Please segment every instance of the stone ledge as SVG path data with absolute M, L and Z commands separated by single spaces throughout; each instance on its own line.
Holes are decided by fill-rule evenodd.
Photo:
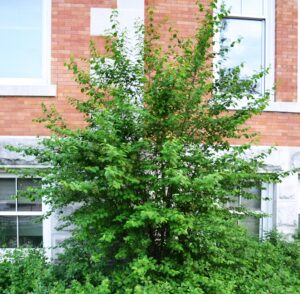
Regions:
M 19 97 L 19 96 L 40 97 L 53 97 L 57 95 L 57 86 L 55 85 L 0 85 L 0 96 L 15 96 Z

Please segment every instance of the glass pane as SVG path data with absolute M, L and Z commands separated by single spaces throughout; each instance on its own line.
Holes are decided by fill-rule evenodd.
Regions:
M 0 247 L 3 248 L 16 248 L 17 246 L 17 221 L 16 223 L 17 218 L 14 216 L 0 216 Z
M 254 199 L 248 199 L 242 198 L 241 200 L 241 204 L 246 207 L 250 210 L 256 211 L 260 211 L 261 209 L 261 190 L 258 188 L 254 188 L 248 191 L 248 192 L 256 195 L 258 197 Z
M 264 0 L 250 0 L 252 1 L 246 0 L 242 0 L 242 14 L 245 15 L 257 16 L 258 17 L 263 15 L 263 4 Z
M 225 8 L 230 10 L 230 14 L 232 15 L 236 14 L 240 15 L 241 13 L 241 0 L 224 0 L 223 3 L 223 4 L 225 7 Z
M 257 237 L 259 237 L 259 226 L 260 222 L 258 218 L 252 217 L 248 217 L 240 221 L 240 224 L 246 228 L 250 235 Z
M 0 37 L 1 41 L 0 52 L 0 78 L 42 78 L 42 0 L 10 0 L 8 1 L 1 1 L 0 6 Z
M 239 197 L 235 196 L 237 197 L 231 196 L 226 204 L 225 207 L 229 208 L 238 207 L 239 205 Z
M 224 64 L 225 68 L 231 68 L 244 63 L 244 66 L 241 70 L 241 78 L 246 78 L 260 71 L 264 66 L 264 21 L 256 20 L 232 19 L 225 19 L 221 36 L 222 45 L 229 46 L 233 42 L 241 39 L 241 43 L 236 43 L 234 47 L 230 49 L 230 51 Z M 253 90 L 257 92 L 262 92 L 262 79 L 259 84 Z
M 16 196 L 15 185 L 15 179 L 2 179 L 4 178 L 0 179 L 0 211 L 15 211 L 16 207 L 16 201 L 14 198 L 15 194 Z
M 18 217 L 19 225 L 19 245 L 25 247 L 42 247 L 43 238 L 42 235 L 42 222 L 37 222 L 37 218 L 36 217 L 28 216 L 20 216 Z
M 20 211 L 42 211 L 42 204 L 40 200 L 30 201 L 32 200 L 22 197 L 18 197 L 18 203 L 17 210 Z M 39 185 L 38 180 L 34 179 L 18 179 L 17 182 L 17 187 L 18 191 L 23 191 L 27 189 L 29 187 L 36 187 Z

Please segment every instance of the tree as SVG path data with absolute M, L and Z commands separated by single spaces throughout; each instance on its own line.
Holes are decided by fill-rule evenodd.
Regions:
M 262 249 L 257 241 L 248 237 L 244 229 L 237 225 L 237 220 L 252 213 L 241 207 L 228 208 L 228 203 L 237 197 L 253 198 L 250 188 L 259 186 L 263 183 L 278 182 L 284 174 L 276 172 L 264 172 L 264 160 L 268 152 L 250 156 L 248 152 L 255 137 L 243 125 L 254 115 L 259 115 L 267 104 L 269 92 L 259 94 L 253 93 L 253 89 L 265 71 L 245 79 L 240 79 L 240 66 L 232 69 L 223 69 L 222 60 L 229 48 L 222 47 L 219 52 L 213 52 L 214 36 L 227 12 L 222 11 L 215 16 L 211 11 L 216 8 L 216 0 L 206 10 L 199 4 L 200 14 L 205 15 L 194 39 L 182 39 L 171 29 L 171 42 L 165 51 L 159 45 L 159 37 L 153 23 L 154 13 L 149 11 L 149 23 L 148 27 L 136 26 L 140 39 L 145 32 L 145 42 L 138 41 L 134 51 L 127 47 L 126 34 L 119 31 L 115 15 L 112 16 L 112 30 L 106 44 L 106 54 L 101 55 L 92 44 L 90 57 L 85 59 L 87 66 L 80 69 L 76 60 L 71 59 L 68 65 L 86 98 L 82 100 L 71 98 L 70 103 L 84 116 L 85 126 L 77 130 L 70 129 L 53 108 L 44 107 L 45 117 L 40 119 L 54 135 L 43 140 L 37 148 L 13 149 L 36 157 L 39 162 L 52 168 L 30 171 L 31 175 L 41 177 L 43 185 L 34 192 L 52 207 L 52 212 L 74 205 L 74 212 L 61 216 L 65 226 L 74 225 L 72 237 L 65 243 L 65 252 L 60 258 L 60 271 L 66 280 L 87 280 L 95 284 L 100 281 L 109 281 L 112 293 L 175 293 L 234 293 L 246 293 L 240 282 L 247 279 L 253 269 L 252 259 L 256 249 L 271 252 L 269 245 Z M 232 139 L 246 139 L 247 143 L 236 146 L 231 145 Z M 245 98 L 247 102 L 241 109 L 229 111 Z M 264 277 L 268 276 L 270 272 L 264 272 Z M 278 284 L 283 283 L 280 277 Z

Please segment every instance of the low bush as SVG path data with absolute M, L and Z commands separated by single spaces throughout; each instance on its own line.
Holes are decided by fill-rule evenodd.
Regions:
M 28 249 L 17 249 L 12 251 L 8 251 L 1 259 L 0 264 L 0 293 L 15 294 L 31 293 L 42 286 L 50 283 L 51 278 L 52 279 L 51 265 L 47 263 L 46 259 L 44 255 L 40 250 Z
M 77 246 L 73 247 L 73 259 L 69 258 L 71 252 L 67 252 L 58 259 L 56 263 L 49 263 L 41 252 L 36 250 L 16 250 L 5 255 L 0 263 L 0 293 L 19 294 L 27 293 L 40 294 L 52 294 L 75 293 L 82 294 L 134 293 L 139 294 L 158 293 L 191 293 L 250 294 L 255 293 L 294 294 L 299 293 L 300 285 L 300 244 L 297 239 L 292 242 L 287 242 L 275 231 L 269 234 L 266 240 L 260 241 L 247 235 L 244 229 L 229 221 L 210 219 L 206 217 L 204 221 L 205 229 L 202 233 L 201 248 L 196 249 L 199 254 L 198 259 L 192 258 L 175 267 L 173 262 L 164 260 L 161 264 L 147 257 L 139 258 L 110 275 L 100 271 L 101 266 L 97 262 L 87 259 L 75 260 L 82 253 L 77 251 Z

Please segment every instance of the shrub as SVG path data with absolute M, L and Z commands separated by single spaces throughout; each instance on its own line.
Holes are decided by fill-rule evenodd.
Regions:
M 299 288 L 298 243 L 288 244 L 274 236 L 262 243 L 250 237 L 237 223 L 238 218 L 251 214 L 245 209 L 228 209 L 227 203 L 236 197 L 255 198 L 248 190 L 265 182 L 278 182 L 286 174 L 277 172 L 261 172 L 267 152 L 251 156 L 247 153 L 251 147 L 251 142 L 237 146 L 230 145 L 232 139 L 250 139 L 254 137 L 243 126 L 248 119 L 260 113 L 267 104 L 269 93 L 257 94 L 252 91 L 264 71 L 246 79 L 240 79 L 240 66 L 228 71 L 218 64 L 218 78 L 213 78 L 212 59 L 217 56 L 223 56 L 227 49 L 212 53 L 213 38 L 225 12 L 215 15 L 211 14 L 217 2 L 213 0 L 194 39 L 180 39 L 174 31 L 167 50 L 160 49 L 151 11 L 149 27 L 145 27 L 145 43 L 139 42 L 134 51 L 127 47 L 126 35 L 119 31 L 113 16 L 112 32 L 108 40 L 106 55 L 102 55 L 91 45 L 91 58 L 86 60 L 88 70 L 81 69 L 75 60 L 71 59 L 68 66 L 86 96 L 86 100 L 70 99 L 71 103 L 85 118 L 85 127 L 71 130 L 54 109 L 44 107 L 45 117 L 40 119 L 54 134 L 43 140 L 37 148 L 10 148 L 28 155 L 34 155 L 40 163 L 50 165 L 49 169 L 30 171 L 34 177 L 41 177 L 42 185 L 36 189 L 36 195 L 44 199 L 55 211 L 80 202 L 74 212 L 63 216 L 64 224 L 74 226 L 72 237 L 64 243 L 65 252 L 49 272 L 43 260 L 37 260 L 37 268 L 41 273 L 41 278 L 31 279 L 23 289 L 36 290 L 42 282 L 43 291 L 53 293 L 291 293 Z M 26 277 L 32 269 L 25 259 L 8 264 L 9 281 L 13 279 L 15 267 Z M 228 110 L 246 98 L 246 106 L 233 112 Z M 138 26 L 136 31 L 141 34 L 144 29 Z M 8 287 L 12 288 L 15 282 L 10 281 Z M 53 279 L 47 280 L 48 272 Z
M 1 258 L 0 267 L 0 293 L 17 294 L 30 293 L 44 284 L 50 279 L 51 281 L 51 274 L 50 265 L 47 263 L 43 253 L 39 250 L 29 249 L 18 249 L 8 252 Z

